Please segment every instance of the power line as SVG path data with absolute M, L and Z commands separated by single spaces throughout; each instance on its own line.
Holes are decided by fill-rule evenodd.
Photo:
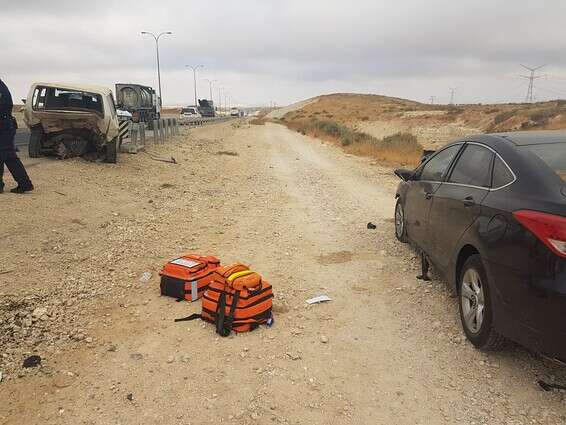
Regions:
M 534 80 L 543 77 L 543 75 L 535 75 L 535 72 L 545 66 L 546 65 L 543 65 L 533 68 L 528 67 L 522 64 L 520 64 L 521 66 L 530 71 L 530 75 L 528 76 L 521 75 L 520 77 L 524 78 L 529 79 L 529 84 L 526 97 L 526 102 L 528 103 L 532 103 L 533 101 L 534 95 L 533 97 Z

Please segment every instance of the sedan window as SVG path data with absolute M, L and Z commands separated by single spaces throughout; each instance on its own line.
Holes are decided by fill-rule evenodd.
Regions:
M 446 175 L 450 165 L 457 154 L 461 147 L 461 144 L 451 146 L 439 152 L 426 162 L 420 172 L 419 180 L 428 181 L 442 181 Z
M 492 182 L 492 188 L 500 188 L 507 185 L 513 181 L 515 177 L 514 176 L 508 167 L 503 161 L 502 159 L 496 156 L 494 164 Z
M 480 187 L 490 187 L 491 181 L 491 169 L 494 153 L 490 150 L 479 145 L 473 144 L 468 144 L 463 153 L 458 160 L 450 176 L 449 182 Z

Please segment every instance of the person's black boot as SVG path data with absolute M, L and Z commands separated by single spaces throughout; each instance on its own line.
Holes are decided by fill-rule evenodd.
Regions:
M 15 188 L 11 189 L 11 192 L 14 193 L 19 194 L 23 194 L 30 191 L 33 191 L 34 189 L 33 185 L 25 186 L 21 186 L 19 185 Z
M 0 183 L 0 194 L 4 192 L 4 184 L 2 183 Z

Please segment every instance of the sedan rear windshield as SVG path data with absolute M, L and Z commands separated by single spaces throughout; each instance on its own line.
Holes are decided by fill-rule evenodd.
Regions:
M 566 143 L 550 143 L 548 144 L 525 145 L 520 148 L 528 151 L 534 154 L 550 167 L 566 183 Z

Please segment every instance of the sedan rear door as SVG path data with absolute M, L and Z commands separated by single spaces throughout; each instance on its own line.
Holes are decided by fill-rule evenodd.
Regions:
M 404 202 L 405 220 L 408 237 L 423 250 L 428 252 L 430 245 L 429 218 L 429 214 L 434 194 L 446 176 L 452 163 L 463 145 L 462 143 L 449 146 L 438 152 L 419 168 L 409 183 Z
M 476 218 L 480 215 L 482 202 L 488 193 L 491 185 L 491 177 L 495 153 L 485 145 L 469 142 L 466 146 L 451 170 L 448 179 L 442 183 L 434 195 L 434 199 L 431 209 L 429 223 L 429 230 L 431 234 L 431 247 L 428 252 L 434 263 L 446 270 L 452 258 L 458 242 L 464 233 L 474 222 Z

